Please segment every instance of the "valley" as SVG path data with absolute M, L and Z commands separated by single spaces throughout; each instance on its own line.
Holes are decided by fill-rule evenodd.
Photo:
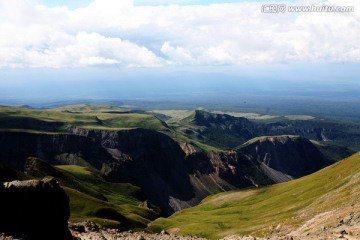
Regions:
M 314 211 L 302 218 L 296 217 L 299 211 L 307 211 L 306 206 L 326 194 L 327 190 L 314 193 L 307 193 L 319 180 L 304 180 L 329 168 L 343 164 L 337 162 L 350 156 L 360 149 L 360 128 L 356 122 L 304 115 L 292 115 L 276 116 L 253 113 L 211 111 L 205 109 L 185 110 L 135 110 L 122 106 L 91 104 L 80 104 L 47 109 L 36 109 L 28 107 L 13 107 L 5 106 L 0 109 L 0 181 L 23 180 L 51 176 L 57 178 L 70 199 L 70 221 L 74 223 L 89 220 L 101 226 L 124 230 L 133 229 L 145 229 L 157 232 L 169 229 L 177 229 L 176 233 L 217 239 L 234 233 L 267 236 L 274 233 L 265 229 L 274 225 L 271 211 L 277 212 L 283 198 L 290 205 L 278 217 L 278 225 L 293 218 L 298 219 L 285 228 L 295 230 L 295 226 L 303 224 L 318 212 Z M 300 204 L 288 199 L 281 191 L 306 201 Z M 270 217 L 260 224 L 254 224 L 267 213 Z M 248 206 L 252 209 L 249 216 L 243 214 Z M 290 232 L 279 230 L 279 234 L 286 235 Z M 195 222 L 183 221 L 189 219 L 190 214 Z M 221 222 L 216 216 L 223 216 Z M 332 211 L 329 205 L 326 211 Z

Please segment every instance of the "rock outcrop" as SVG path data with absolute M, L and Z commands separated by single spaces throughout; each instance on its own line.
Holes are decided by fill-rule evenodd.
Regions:
M 68 220 L 70 215 L 69 208 L 69 199 L 57 181 L 53 178 L 45 178 L 42 180 L 37 180 L 17 181 L 7 182 L 0 184 L 0 200 L 1 198 L 0 211 L 1 215 L 0 220 L 0 232 L 14 237 L 38 240 L 49 239 L 62 240 L 73 239 L 68 228 Z

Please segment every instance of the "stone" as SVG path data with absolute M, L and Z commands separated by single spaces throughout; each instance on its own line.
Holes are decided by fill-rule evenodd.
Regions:
M 29 239 L 40 240 L 47 239 L 62 240 L 73 239 L 68 228 L 68 220 L 70 216 L 69 205 L 69 198 L 59 184 L 54 178 L 45 178 L 42 180 L 37 180 L 17 181 L 7 182 L 0 184 L 0 197 L 1 201 L 0 210 L 1 214 L 0 221 L 0 232 L 3 232 L 7 235 L 21 238 L 26 236 Z
M 85 226 L 81 224 L 70 224 L 69 227 L 71 230 L 81 233 L 84 233 L 85 231 Z

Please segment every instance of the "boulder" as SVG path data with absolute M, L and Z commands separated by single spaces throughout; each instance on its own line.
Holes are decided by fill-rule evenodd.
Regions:
M 69 198 L 59 184 L 54 178 L 45 178 L 42 180 L 14 181 L 10 182 L 0 183 L 0 197 L 1 201 L 0 208 L 0 232 L 16 237 L 28 239 L 34 239 L 38 240 L 47 239 L 62 240 L 73 239 L 68 228 L 68 220 L 70 216 L 69 205 Z

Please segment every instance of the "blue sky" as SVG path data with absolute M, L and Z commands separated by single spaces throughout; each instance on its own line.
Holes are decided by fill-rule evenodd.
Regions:
M 90 86 L 94 88 L 82 91 L 94 93 L 98 85 L 109 80 L 122 82 L 142 80 L 142 86 L 149 86 L 158 79 L 171 82 L 174 77 L 179 82 L 182 74 L 192 81 L 205 81 L 208 72 L 218 77 L 219 87 L 225 79 L 235 80 L 254 79 L 261 81 L 294 82 L 302 81 L 306 82 L 315 81 L 340 86 L 343 82 L 347 87 L 352 82 L 356 90 L 359 75 L 360 51 L 360 0 L 309 0 L 289 1 L 293 5 L 326 5 L 354 6 L 355 11 L 346 13 L 292 13 L 270 14 L 262 13 L 262 5 L 270 1 L 214 1 L 120 0 L 68 0 L 64 1 L 46 0 L 0 0 L 0 33 L 2 37 L 0 41 L 0 93 L 3 98 L 15 98 L 25 94 L 20 88 L 26 89 L 30 86 L 36 86 L 46 92 L 44 86 L 62 89 L 58 96 L 76 97 L 76 91 L 69 90 L 66 95 L 66 87 L 59 87 L 63 82 L 65 86 Z M 97 84 L 82 84 L 87 82 L 97 81 Z M 284 1 L 271 1 L 271 3 L 284 3 Z M 67 8 L 54 7 L 65 4 Z M 179 3 L 174 6 L 168 3 Z
M 55 0 L 41 0 L 41 4 L 42 3 L 47 6 L 51 7 L 58 6 L 66 6 L 72 9 L 81 7 L 85 7 L 93 1 L 89 0 L 61 0 L 63 1 Z
M 198 4 L 204 5 L 208 4 L 219 3 L 219 1 L 213 0 L 193 0 L 185 1 L 181 0 L 177 1 L 171 0 L 173 1 L 167 0 L 154 0 L 156 1 L 148 0 L 134 0 L 134 4 L 137 5 L 144 5 L 151 6 L 162 5 L 177 4 L 181 5 Z M 61 0 L 63 1 L 57 0 L 42 0 L 41 2 L 46 5 L 49 6 L 66 6 L 72 9 L 86 6 L 92 2 L 91 0 Z M 229 0 L 225 1 L 221 1 L 220 3 L 231 2 L 240 2 L 243 0 Z
M 229 3 L 246 2 L 246 0 L 227 0 L 223 1 L 213 0 L 134 0 L 134 4 L 137 5 L 153 6 L 160 5 L 168 5 L 172 4 L 187 5 L 192 5 L 196 4 L 205 5 L 212 4 L 225 3 Z M 66 6 L 72 9 L 86 6 L 93 1 L 89 0 L 41 0 L 42 3 L 48 6 Z M 267 1 L 261 0 L 254 0 L 250 2 L 265 2 Z M 272 1 L 275 2 L 285 2 L 283 1 Z M 286 1 L 288 2 L 292 2 L 295 0 L 289 0 L 291 1 Z

